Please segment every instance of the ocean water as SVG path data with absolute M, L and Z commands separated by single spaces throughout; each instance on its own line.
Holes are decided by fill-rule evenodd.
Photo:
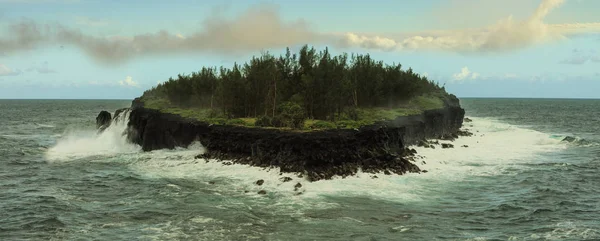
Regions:
M 428 173 L 398 176 L 379 174 L 374 178 L 369 174 L 310 183 L 294 175 L 280 174 L 277 169 L 263 169 L 240 165 L 224 165 L 220 162 L 196 160 L 192 157 L 204 151 L 200 142 L 186 149 L 164 150 L 143 153 L 138 146 L 127 143 L 123 138 L 124 122 L 117 123 L 98 136 L 95 129 L 95 116 L 102 110 L 112 111 L 129 105 L 131 101 L 83 100 L 0 100 L 0 240 L 600 240 L 600 100 L 520 99 L 462 99 L 461 103 L 473 121 L 464 125 L 476 135 L 455 140 L 455 149 L 416 149 L 423 157 L 417 164 Z M 284 183 L 278 179 L 288 176 L 294 180 Z M 265 179 L 262 187 L 255 184 L 258 179 Z M 293 188 L 301 182 L 300 195 Z M 575 138 L 572 142 L 561 141 L 568 136 Z M 267 191 L 266 195 L 257 194 L 261 190 Z

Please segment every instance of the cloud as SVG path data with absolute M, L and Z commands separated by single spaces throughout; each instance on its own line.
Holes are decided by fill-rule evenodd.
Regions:
M 600 55 L 597 54 L 595 50 L 591 50 L 587 51 L 579 49 L 573 49 L 572 54 L 573 52 L 572 56 L 559 62 L 559 63 L 564 64 L 578 65 L 582 65 L 588 63 L 600 63 Z
M 0 76 L 14 76 L 22 74 L 20 70 L 15 70 L 11 69 L 5 65 L 4 64 L 0 64 Z
M 176 53 L 213 53 L 237 55 L 245 53 L 304 44 L 324 44 L 342 48 L 357 47 L 370 50 L 399 51 L 433 50 L 466 53 L 478 53 L 501 52 L 519 49 L 544 42 L 563 39 L 585 33 L 600 32 L 600 23 L 577 23 L 545 24 L 544 20 L 550 12 L 562 4 L 565 0 L 542 0 L 536 10 L 526 19 L 518 20 L 510 16 L 491 25 L 482 28 L 379 35 L 380 34 L 352 32 L 342 33 L 321 33 L 316 31 L 303 19 L 288 21 L 284 20 L 276 6 L 268 4 L 262 4 L 251 7 L 233 18 L 225 17 L 224 11 L 218 11 L 201 22 L 201 29 L 195 32 L 184 34 L 167 30 L 135 35 L 103 36 L 88 35 L 77 29 L 57 24 L 41 24 L 31 21 L 24 21 L 11 25 L 6 36 L 0 36 L 0 52 L 10 53 L 20 51 L 29 50 L 49 45 L 67 45 L 76 46 L 98 61 L 109 64 L 115 64 L 145 55 L 160 55 Z M 78 20 L 80 25 L 93 26 L 101 26 L 108 23 L 81 16 Z
M 43 25 L 30 21 L 24 21 L 10 26 L 8 38 L 0 38 L 0 51 L 11 52 L 22 50 L 29 50 L 48 44 L 56 44 L 75 45 L 96 59 L 109 64 L 139 56 L 154 54 L 165 54 L 181 52 L 213 52 L 229 54 L 234 54 L 278 47 L 283 47 L 306 43 L 318 43 L 322 38 L 315 32 L 310 30 L 308 24 L 301 19 L 289 22 L 283 20 L 276 7 L 272 5 L 262 4 L 248 9 L 240 15 L 232 19 L 228 19 L 218 14 L 207 18 L 202 23 L 202 30 L 184 36 L 178 33 L 173 34 L 166 30 L 162 30 L 154 33 L 126 36 L 99 37 L 87 35 L 76 29 L 72 29 L 61 25 Z
M 471 72 L 468 67 L 463 67 L 460 72 L 453 75 L 451 81 L 452 82 L 463 82 L 466 80 L 475 80 L 479 78 L 480 76 L 480 74 L 476 72 Z
M 495 24 L 479 29 L 473 29 L 446 31 L 439 31 L 403 36 L 399 38 L 376 36 L 366 34 L 346 33 L 340 43 L 344 46 L 383 50 L 383 51 L 398 50 L 442 50 L 456 52 L 498 52 L 523 48 L 542 42 L 563 39 L 577 34 L 593 32 L 600 32 L 600 23 L 581 23 L 547 24 L 543 22 L 546 16 L 554 9 L 560 6 L 565 0 L 543 0 L 536 10 L 525 20 L 519 21 L 510 16 L 499 21 Z
M 123 80 L 119 81 L 119 85 L 124 86 L 125 86 L 139 87 L 139 84 L 133 80 L 131 76 L 127 76 L 125 80 Z

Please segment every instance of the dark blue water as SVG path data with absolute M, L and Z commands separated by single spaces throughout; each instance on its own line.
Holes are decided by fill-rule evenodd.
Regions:
M 0 240 L 596 240 L 600 239 L 600 174 L 600 100 L 462 99 L 462 104 L 473 121 L 464 124 L 475 136 L 454 141 L 455 149 L 416 149 L 426 157 L 417 164 L 429 173 L 400 176 L 379 175 L 376 180 L 369 175 L 311 183 L 293 175 L 280 175 L 278 171 L 194 160 L 193 156 L 203 151 L 200 142 L 187 149 L 141 153 L 138 146 L 127 143 L 121 136 L 125 123 L 116 124 L 100 136 L 95 133 L 94 119 L 99 111 L 127 107 L 131 101 L 79 100 L 0 100 Z M 296 195 L 293 185 L 302 183 L 302 195 Z M 293 181 L 285 183 L 279 180 L 283 176 L 293 177 Z M 265 179 L 265 185 L 254 184 L 257 179 Z M 560 141 L 568 136 L 573 137 L 571 142 Z M 266 195 L 256 194 L 261 190 L 267 191 Z

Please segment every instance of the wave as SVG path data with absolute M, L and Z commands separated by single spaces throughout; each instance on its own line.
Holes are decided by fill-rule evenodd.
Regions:
M 36 123 L 34 124 L 39 128 L 55 128 L 56 126 L 48 124 L 44 124 Z
M 140 152 L 142 148 L 137 145 L 128 142 L 124 134 L 127 127 L 127 123 L 129 119 L 129 111 L 125 111 L 120 114 L 125 118 L 115 118 L 112 124 L 106 129 L 100 133 L 93 129 L 68 131 L 62 135 L 55 145 L 47 150 L 46 157 L 49 162 L 71 160 L 79 158 L 94 156 L 104 156 Z
M 195 160 L 194 156 L 203 151 L 202 145 L 198 143 L 189 148 L 170 151 L 162 150 L 139 154 L 138 161 L 130 165 L 132 169 L 147 177 L 156 178 L 193 179 L 205 184 L 214 183 L 214 188 L 220 192 L 229 192 L 233 195 L 244 195 L 260 197 L 257 192 L 261 190 L 267 191 L 268 195 L 274 195 L 292 200 L 333 196 L 366 196 L 373 198 L 405 202 L 418 202 L 440 193 L 447 193 L 448 184 L 479 176 L 516 175 L 529 167 L 523 164 L 544 161 L 535 156 L 545 153 L 558 151 L 568 147 L 559 140 L 550 138 L 548 134 L 515 126 L 491 119 L 473 117 L 468 129 L 476 135 L 469 137 L 462 137 L 453 142 L 455 149 L 443 149 L 439 146 L 435 149 L 414 147 L 422 158 L 415 163 L 428 172 L 422 174 L 412 173 L 401 176 L 358 172 L 356 176 L 343 178 L 339 177 L 310 183 L 296 174 L 281 173 L 278 168 L 267 169 L 238 164 L 226 165 L 222 162 L 211 160 Z M 294 187 L 299 182 L 302 186 L 301 190 L 294 192 Z M 292 177 L 290 182 L 281 182 L 281 177 Z M 265 183 L 260 187 L 254 183 L 261 178 Z M 451 143 L 441 139 L 439 143 Z
M 447 184 L 460 181 L 474 177 L 504 175 L 515 175 L 533 166 L 523 165 L 544 161 L 535 157 L 541 154 L 561 150 L 569 146 L 558 138 L 552 138 L 548 134 L 504 123 L 493 119 L 470 117 L 473 121 L 465 127 L 475 134 L 471 137 L 462 137 L 451 143 L 456 147 L 451 149 L 414 147 L 422 158 L 416 160 L 416 164 L 429 173 L 418 174 L 414 173 L 399 176 L 358 172 L 356 176 L 315 182 L 309 182 L 297 174 L 281 173 L 278 167 L 268 169 L 236 164 L 228 165 L 224 162 L 212 160 L 206 161 L 193 158 L 205 150 L 200 143 L 196 143 L 187 148 L 179 148 L 175 150 L 160 150 L 143 153 L 138 145 L 128 143 L 123 133 L 127 125 L 128 115 L 116 121 L 101 134 L 96 134 L 95 130 L 67 133 L 52 147 L 46 152 L 49 161 L 71 160 L 84 157 L 97 156 L 117 156 L 128 164 L 131 169 L 148 178 L 191 179 L 204 183 L 210 188 L 235 195 L 245 195 L 259 197 L 258 191 L 265 190 L 268 194 L 292 199 L 321 198 L 327 196 L 359 196 L 405 202 L 420 201 L 440 192 L 447 192 Z M 261 178 L 265 183 L 260 187 L 254 183 Z M 281 177 L 291 177 L 292 181 L 282 182 Z M 302 187 L 298 189 L 294 188 L 299 182 Z M 439 143 L 450 143 L 441 139 Z M 114 161 L 112 157 L 103 160 Z M 124 111 L 123 115 L 130 114 Z
M 550 136 L 551 138 L 559 140 L 562 142 L 571 144 L 572 145 L 585 147 L 594 146 L 600 145 L 600 143 L 597 142 L 592 140 L 588 140 L 578 136 L 574 135 L 567 135 L 555 134 Z

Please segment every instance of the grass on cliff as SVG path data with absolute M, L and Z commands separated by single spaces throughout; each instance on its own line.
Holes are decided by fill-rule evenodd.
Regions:
M 423 95 L 412 99 L 404 104 L 399 108 L 384 108 L 380 107 L 372 108 L 359 108 L 354 110 L 355 119 L 350 117 L 345 113 L 336 117 L 336 121 L 330 121 L 310 119 L 305 119 L 303 130 L 342 129 L 353 129 L 372 124 L 378 121 L 392 120 L 398 117 L 419 114 L 426 110 L 437 109 L 443 108 L 444 105 L 442 99 L 436 95 Z M 229 119 L 219 111 L 215 110 L 191 107 L 187 108 L 177 107 L 173 105 L 166 99 L 154 99 L 142 98 L 145 108 L 155 109 L 165 113 L 175 114 L 184 117 L 213 124 L 228 125 L 233 125 L 251 127 L 255 127 L 256 118 L 235 118 Z M 290 129 L 288 128 L 278 128 L 281 129 Z

